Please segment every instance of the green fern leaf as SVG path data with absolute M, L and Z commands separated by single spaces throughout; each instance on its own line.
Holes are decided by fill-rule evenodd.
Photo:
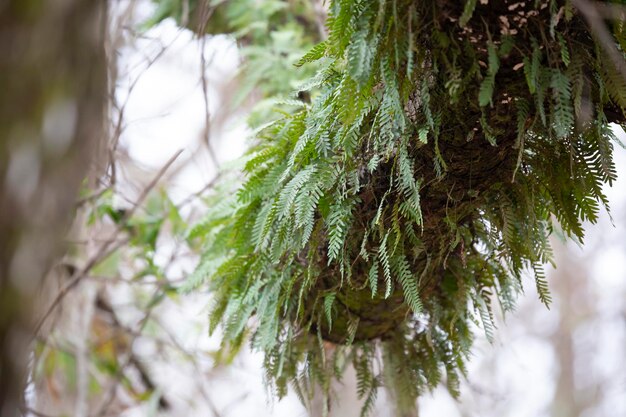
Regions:
M 320 59 L 325 55 L 327 48 L 327 42 L 323 41 L 314 46 L 313 48 L 303 56 L 298 61 L 295 65 L 296 67 L 300 67 L 307 63 L 313 62 Z
M 479 104 L 483 107 L 489 104 L 493 104 L 492 99 L 495 87 L 495 78 L 500 66 L 500 62 L 496 47 L 492 42 L 489 42 L 488 47 L 488 58 L 489 62 L 487 75 L 481 83 L 479 91 Z
M 387 246 L 387 240 L 390 232 L 387 232 L 384 237 L 379 248 L 378 255 L 382 266 L 383 272 L 384 277 L 386 285 L 386 289 L 384 297 L 387 298 L 391 295 L 392 289 L 391 270 L 388 251 Z
M 402 287 L 405 299 L 414 314 L 418 314 L 422 312 L 423 307 L 419 295 L 419 291 L 417 285 L 417 278 L 410 270 L 409 264 L 404 256 L 400 255 L 401 256 L 394 256 L 392 264 L 395 275 Z

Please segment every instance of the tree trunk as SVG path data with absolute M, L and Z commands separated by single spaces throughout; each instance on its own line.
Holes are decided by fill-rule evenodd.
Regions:
M 103 132 L 106 97 L 106 71 L 104 45 L 106 1 L 60 0 L 0 0 L 0 89 L 2 96 L 0 103 L 0 417 L 19 415 L 27 372 L 28 345 L 32 339 L 33 299 L 55 257 L 63 252 L 61 240 L 71 219 L 78 189 L 87 171 L 91 157 Z

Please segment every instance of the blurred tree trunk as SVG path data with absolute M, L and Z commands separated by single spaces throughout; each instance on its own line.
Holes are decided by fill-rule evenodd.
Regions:
M 580 352 L 576 352 L 574 339 L 577 331 L 596 314 L 595 309 L 598 301 L 594 296 L 594 292 L 589 280 L 588 262 L 580 258 L 580 252 L 576 253 L 575 249 L 560 242 L 554 242 L 556 262 L 559 267 L 553 274 L 551 284 L 557 299 L 558 313 L 560 319 L 555 331 L 550 340 L 555 350 L 557 370 L 555 381 L 556 385 L 554 397 L 551 407 L 551 416 L 556 417 L 582 416 L 587 409 L 599 403 L 598 393 L 601 388 L 596 384 L 591 382 L 585 390 L 577 389 L 576 378 L 576 366 L 580 367 Z
M 0 89 L 2 96 L 0 103 L 0 417 L 17 416 L 26 380 L 28 349 L 33 327 L 33 298 L 53 260 L 63 251 L 62 238 L 72 217 L 78 189 L 87 171 L 93 153 L 103 134 L 107 82 L 104 45 L 106 1 L 61 0 L 0 0 Z

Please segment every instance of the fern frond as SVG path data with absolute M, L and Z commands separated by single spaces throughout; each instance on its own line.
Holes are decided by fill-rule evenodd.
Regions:
M 417 284 L 417 278 L 410 270 L 409 264 L 403 255 L 394 256 L 392 264 L 393 270 L 397 280 L 399 281 L 402 287 L 406 301 L 414 314 L 418 314 L 422 312 L 423 307 L 419 296 L 419 292 Z
M 573 129 L 575 117 L 571 97 L 571 86 L 569 80 L 564 74 L 559 71 L 554 71 L 551 80 L 551 88 L 553 89 L 555 105 L 553 111 L 553 121 L 557 137 L 563 138 L 569 135 Z
M 544 270 L 541 264 L 535 262 L 531 265 L 534 272 L 536 285 L 539 298 L 544 305 L 549 308 L 549 306 L 552 300 Z
M 332 319 L 333 315 L 332 312 L 332 308 L 334 301 L 336 297 L 336 292 L 331 292 L 333 293 L 327 294 L 324 298 L 324 308 L 325 316 L 330 328 L 332 329 Z
M 347 231 L 351 221 L 351 207 L 349 203 L 343 201 L 333 205 L 330 210 L 327 223 L 327 227 L 329 235 L 328 252 L 328 263 L 330 264 L 333 260 L 337 259 L 344 245 Z
M 461 27 L 465 27 L 471 18 L 474 12 L 477 2 L 477 0 L 466 0 L 464 7 L 463 12 L 459 20 L 459 24 Z
M 300 67 L 308 63 L 318 60 L 324 56 L 326 52 L 327 48 L 327 42 L 322 41 L 309 50 L 304 56 L 302 56 L 295 65 L 296 67 Z
M 377 257 L 372 264 L 369 271 L 368 276 L 368 280 L 372 294 L 372 298 L 376 297 L 378 285 L 378 277 L 379 263 Z
M 493 104 L 492 98 L 495 87 L 495 78 L 500 66 L 500 62 L 496 46 L 491 42 L 488 43 L 488 56 L 489 64 L 487 74 L 481 84 L 480 87 L 478 98 L 480 106 L 486 106 L 489 104 Z
M 390 232 L 387 232 L 382 240 L 381 244 L 378 251 L 378 257 L 382 266 L 384 279 L 385 279 L 386 287 L 384 298 L 388 298 L 391 294 L 392 290 L 391 269 L 388 251 L 387 246 L 387 240 Z

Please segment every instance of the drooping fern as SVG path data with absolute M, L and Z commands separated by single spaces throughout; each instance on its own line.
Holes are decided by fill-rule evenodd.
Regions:
M 202 260 L 191 280 L 192 288 L 204 282 L 213 293 L 212 327 L 219 321 L 225 329 L 225 345 L 240 346 L 244 335 L 266 353 L 267 382 L 284 395 L 288 381 L 306 404 L 317 386 L 326 392 L 342 371 L 332 363 L 352 361 L 357 371 L 359 395 L 365 400 L 364 413 L 371 410 L 378 386 L 390 388 L 401 409 L 413 407 L 417 395 L 445 380 L 455 395 L 473 342 L 472 322 L 481 325 L 490 339 L 495 336 L 494 305 L 512 312 L 525 273 L 533 274 L 541 302 L 551 301 L 543 264 L 552 262 L 549 234 L 560 227 L 566 236 L 583 241 L 583 221 L 596 221 L 600 208 L 608 204 L 601 187 L 615 179 L 610 123 L 625 124 L 626 84 L 617 69 L 606 63 L 605 53 L 580 15 L 567 1 L 519 2 L 512 10 L 507 2 L 378 0 L 338 0 L 329 2 L 328 38 L 309 48 L 297 63 L 304 71 L 318 61 L 318 73 L 298 88 L 310 92 L 311 104 L 282 108 L 282 117 L 259 131 L 245 168 L 246 179 L 225 214 L 213 207 L 192 235 L 205 241 Z M 622 22 L 614 27 L 617 46 L 624 42 Z

